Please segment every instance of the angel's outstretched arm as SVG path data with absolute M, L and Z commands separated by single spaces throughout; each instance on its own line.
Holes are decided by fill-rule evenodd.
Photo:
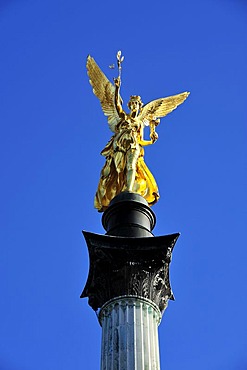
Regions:
M 123 112 L 122 105 L 122 100 L 120 94 L 120 90 L 121 82 L 120 77 L 118 77 L 114 79 L 115 89 L 115 105 L 118 113 L 120 116 Z

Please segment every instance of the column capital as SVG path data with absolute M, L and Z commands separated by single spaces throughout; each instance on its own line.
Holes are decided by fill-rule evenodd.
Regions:
M 88 278 L 84 289 L 80 297 L 89 297 L 89 304 L 94 310 L 98 310 L 108 301 L 116 297 L 123 296 L 136 296 L 148 299 L 158 306 L 161 313 L 165 310 L 169 299 L 174 299 L 169 279 L 169 266 L 173 248 L 180 234 L 178 233 L 164 236 L 150 237 L 126 237 L 112 236 L 96 234 L 84 231 L 83 233 L 88 247 L 90 262 L 90 266 Z

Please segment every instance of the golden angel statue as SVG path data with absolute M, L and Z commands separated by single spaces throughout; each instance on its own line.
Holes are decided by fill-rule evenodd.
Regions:
M 95 208 L 100 212 L 105 211 L 109 205 L 110 201 L 118 194 L 125 191 L 137 193 L 144 197 L 150 206 L 157 202 L 159 198 L 158 187 L 154 178 L 144 161 L 144 147 L 152 144 L 156 142 L 158 138 L 156 128 L 160 121 L 159 118 L 163 117 L 170 113 L 188 97 L 189 93 L 185 92 L 169 97 L 154 100 L 143 106 L 140 96 L 131 96 L 128 105 L 130 112 L 126 113 L 121 106 L 123 102 L 120 95 L 121 77 L 121 65 L 124 58 L 119 50 L 117 54 L 117 61 L 119 73 L 118 77 L 114 79 L 114 84 L 111 83 L 90 55 L 87 59 L 87 69 L 94 94 L 99 98 L 103 112 L 108 118 L 108 125 L 113 135 L 101 153 L 105 158 L 105 164 L 101 172 L 100 178 L 94 201 Z M 144 130 L 145 126 L 149 126 L 150 130 L 150 140 L 144 140 Z

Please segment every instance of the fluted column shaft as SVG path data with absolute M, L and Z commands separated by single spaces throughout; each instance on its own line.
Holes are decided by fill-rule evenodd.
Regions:
M 100 309 L 99 320 L 102 327 L 102 341 L 101 364 L 101 370 L 160 370 L 158 335 L 158 328 L 161 318 L 161 314 L 159 309 L 153 302 L 148 299 L 132 296 L 124 296 L 113 299 L 108 302 Z

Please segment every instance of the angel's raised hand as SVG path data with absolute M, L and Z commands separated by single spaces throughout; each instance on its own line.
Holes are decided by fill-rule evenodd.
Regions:
M 114 83 L 116 87 L 120 87 L 121 82 L 120 77 L 116 77 L 118 78 L 114 78 Z

